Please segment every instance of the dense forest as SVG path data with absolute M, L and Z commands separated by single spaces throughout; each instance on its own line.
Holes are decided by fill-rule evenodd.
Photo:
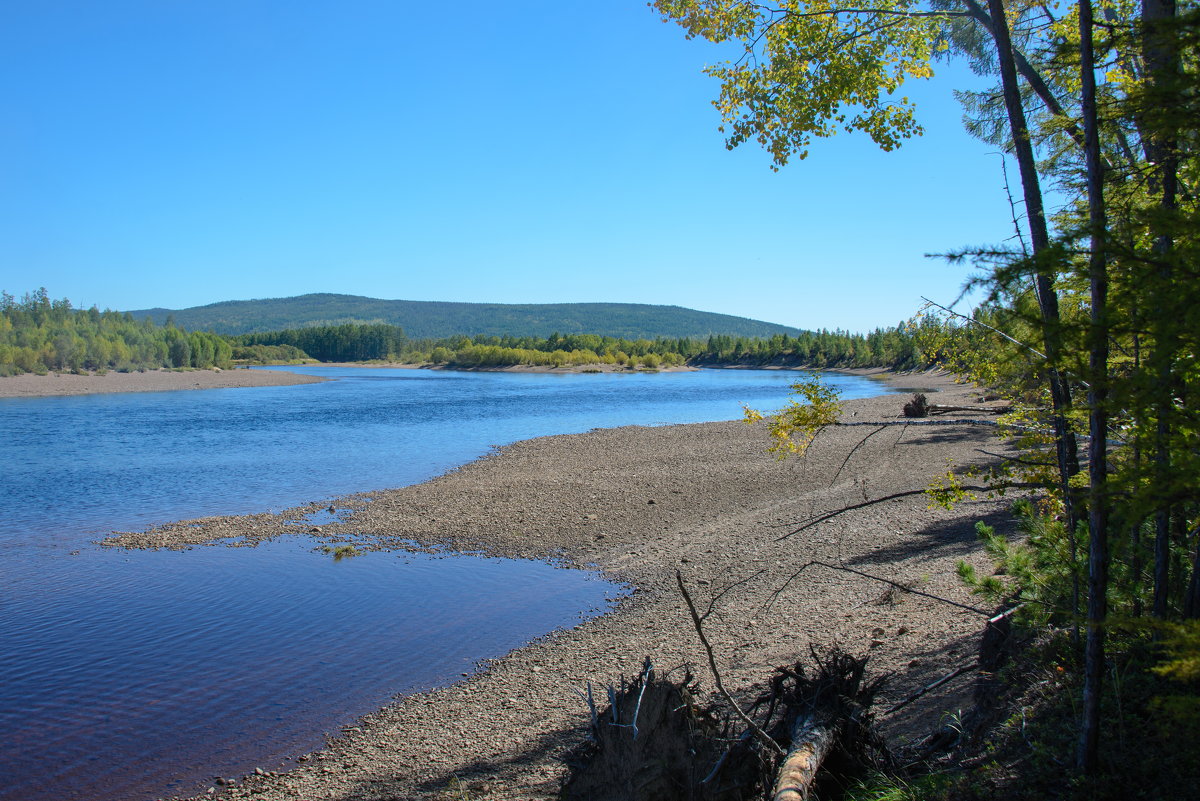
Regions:
M 628 339 L 594 334 L 553 334 L 544 338 L 529 336 L 456 336 L 440 339 L 408 339 L 398 327 L 344 324 L 245 335 L 233 338 L 236 347 L 256 345 L 290 345 L 321 361 L 387 360 L 468 368 L 526 365 L 561 367 L 600 364 L 648 368 L 679 366 L 728 366 L 885 367 L 910 370 L 928 363 L 917 347 L 919 328 L 944 325 L 927 316 L 922 323 L 905 323 L 863 335 L 840 331 L 802 331 L 793 336 L 781 333 L 768 338 L 717 335 L 701 338 Z
M 6 292 L 0 293 L 0 376 L 53 371 L 126 371 L 140 369 L 229 367 L 233 348 L 227 338 L 210 333 L 183 331 L 173 325 L 160 327 L 148 320 L 138 321 L 125 312 L 74 309 L 69 300 L 51 300 L 44 287 L 17 300 Z
M 590 365 L 612 365 L 644 370 L 678 366 L 884 367 L 910 370 L 930 363 L 917 344 L 937 339 L 929 329 L 953 324 L 927 317 L 863 335 L 842 331 L 800 331 L 793 335 L 778 333 L 769 337 L 748 337 L 723 334 L 697 338 L 627 338 L 590 334 L 536 336 L 458 335 L 442 338 L 409 338 L 401 327 L 377 323 L 314 326 L 230 337 L 212 333 L 180 330 L 171 320 L 162 328 L 149 319 L 135 320 L 130 313 L 74 309 L 68 300 L 51 300 L 44 288 L 17 300 L 5 293 L 0 308 L 0 375 L 30 372 L 225 367 L 235 364 L 288 364 L 308 361 L 331 362 L 387 361 L 469 368 L 520 366 L 576 367 Z
M 163 325 L 170 318 L 181 328 L 233 335 L 348 324 L 384 324 L 402 327 L 413 338 L 444 338 L 457 335 L 549 337 L 553 332 L 580 334 L 589 333 L 628 339 L 656 339 L 660 337 L 704 338 L 713 333 L 744 337 L 768 337 L 781 333 L 793 335 L 801 332 L 795 328 L 729 315 L 698 311 L 675 306 L 621 303 L 500 304 L 391 300 L 327 293 L 286 298 L 230 301 L 178 310 L 156 309 L 130 311 L 137 319 L 150 318 Z
M 401 327 L 382 324 L 357 324 L 348 323 L 340 325 L 317 326 L 266 333 L 242 335 L 231 340 L 238 346 L 288 346 L 301 355 L 324 362 L 391 360 L 399 359 L 407 350 L 408 340 Z

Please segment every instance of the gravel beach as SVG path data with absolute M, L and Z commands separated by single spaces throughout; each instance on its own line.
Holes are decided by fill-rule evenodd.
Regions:
M 327 379 L 288 372 L 240 369 L 226 370 L 150 370 L 143 372 L 93 374 L 51 373 L 42 376 L 31 374 L 0 377 L 0 398 L 19 397 L 35 397 L 132 392 L 143 392 L 294 385 L 321 382 Z
M 637 674 L 646 655 L 662 670 L 687 666 L 710 692 L 714 682 L 674 581 L 678 569 L 701 606 L 720 594 L 706 627 L 727 687 L 745 693 L 774 668 L 807 655 L 809 646 L 837 643 L 855 653 L 870 654 L 869 671 L 895 673 L 885 693 L 885 705 L 974 660 L 982 616 L 844 572 L 814 566 L 793 576 L 810 559 L 850 567 L 967 604 L 975 603 L 954 573 L 962 558 L 991 574 L 973 533 L 974 522 L 983 518 L 1005 530 L 1006 500 L 975 499 L 951 511 L 928 508 L 928 498 L 916 493 L 849 511 L 792 534 L 800 525 L 824 513 L 897 493 L 919 491 L 949 467 L 988 463 L 994 429 L 962 424 L 832 427 L 823 431 L 803 458 L 779 461 L 766 453 L 766 432 L 738 421 L 661 427 L 627 427 L 522 441 L 424 484 L 332 501 L 353 511 L 343 522 L 312 527 L 313 544 L 352 542 L 361 548 L 419 548 L 480 551 L 496 555 L 551 558 L 569 566 L 594 566 L 635 589 L 614 612 L 516 650 L 453 686 L 404 698 L 357 723 L 319 752 L 295 757 L 294 766 L 216 784 L 202 797 L 273 799 L 547 799 L 555 797 L 565 771 L 562 756 L 583 739 L 588 714 L 574 689 Z M 288 521 L 331 504 L 327 499 L 277 515 L 209 518 L 116 536 L 105 543 L 118 547 L 170 547 L 234 537 L 241 546 L 297 530 Z M 970 671 L 883 723 L 892 741 L 919 736 L 968 702 Z M 843 422 L 899 421 L 905 396 L 892 395 L 844 403 Z M 975 403 L 979 392 L 938 375 L 891 376 L 898 386 L 938 390 L 937 403 Z

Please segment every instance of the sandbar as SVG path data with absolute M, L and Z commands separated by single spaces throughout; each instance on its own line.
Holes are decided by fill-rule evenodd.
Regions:
M 112 371 L 102 374 L 50 373 L 46 375 L 25 374 L 14 376 L 0 377 L 0 398 L 35 397 L 136 392 L 145 392 L 296 385 L 323 382 L 324 378 L 282 371 L 241 369 L 221 370 L 196 369 L 183 371 L 163 370 L 134 371 L 126 373 Z

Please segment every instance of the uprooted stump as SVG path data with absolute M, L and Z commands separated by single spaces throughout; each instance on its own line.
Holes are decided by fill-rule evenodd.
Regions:
M 628 683 L 622 678 L 619 687 L 608 687 L 609 706 L 598 713 L 589 686 L 587 699 L 592 712 L 591 740 L 571 761 L 576 763 L 560 797 L 567 799 L 588 799 L 594 801 L 620 801 L 704 799 L 736 799 L 744 796 L 723 794 L 701 783 L 724 748 L 723 736 L 728 734 L 727 728 L 711 709 L 697 705 L 698 687 L 690 674 L 677 681 L 655 675 L 648 658 L 642 674 Z
M 928 415 L 929 407 L 926 395 L 922 393 L 915 393 L 909 401 L 904 404 L 903 409 L 903 413 L 905 417 L 914 418 L 923 418 Z
M 864 679 L 866 660 L 851 656 L 834 647 L 822 654 L 812 651 L 813 665 L 806 667 L 803 662 L 777 669 L 745 713 L 787 752 L 783 758 L 762 745 L 734 712 L 717 704 L 702 706 L 698 703 L 699 689 L 689 674 L 679 681 L 656 676 L 648 660 L 641 676 L 608 689 L 609 705 L 599 712 L 592 700 L 592 741 L 574 755 L 572 773 L 562 792 L 563 799 L 596 799 L 600 801 L 719 801 L 761 798 L 791 801 L 809 798 L 816 780 L 832 765 L 837 773 L 847 773 L 886 761 L 886 752 L 871 726 L 870 707 L 884 679 Z
M 830 761 L 836 757 L 838 773 L 850 773 L 887 761 L 886 748 L 873 730 L 870 708 L 887 677 L 865 680 L 866 658 L 857 658 L 833 646 L 822 655 L 814 649 L 811 653 L 816 669 L 809 674 L 801 661 L 790 667 L 777 669 L 766 697 L 768 704 L 780 706 L 785 710 L 772 733 L 780 740 L 788 742 L 788 750 L 780 765 L 770 798 L 774 801 L 802 801 L 810 796 L 823 768 L 828 770 Z

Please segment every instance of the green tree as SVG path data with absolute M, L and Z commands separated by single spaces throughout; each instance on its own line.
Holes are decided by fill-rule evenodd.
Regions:
M 920 132 L 911 103 L 894 95 L 906 79 L 930 76 L 932 57 L 945 47 L 967 58 L 978 72 L 997 76 L 997 88 L 966 96 L 971 131 L 1011 153 L 1017 164 L 1024 217 L 1021 249 L 986 248 L 964 255 L 992 267 L 986 309 L 964 318 L 965 328 L 931 326 L 916 332 L 979 377 L 1004 385 L 1027 400 L 1026 414 L 1051 426 L 1056 477 L 1045 488 L 1059 504 L 1072 566 L 1079 557 L 1075 531 L 1086 530 L 1089 584 L 1079 765 L 1086 773 L 1096 770 L 1106 631 L 1111 597 L 1135 598 L 1134 613 L 1141 607 L 1145 547 L 1140 532 L 1153 528 L 1152 611 L 1158 618 L 1200 614 L 1200 538 L 1197 534 L 1200 428 L 1195 410 L 1200 296 L 1195 279 L 1200 222 L 1194 185 L 1200 174 L 1195 148 L 1200 10 L 1167 0 L 1076 2 L 1053 8 L 1027 0 L 943 0 L 873 3 L 866 7 L 788 0 L 769 6 L 743 0 L 657 0 L 655 8 L 696 36 L 741 47 L 740 58 L 706 69 L 721 82 L 718 100 L 730 148 L 755 140 L 770 153 L 773 170 L 805 155 L 812 140 L 841 130 L 865 132 L 885 150 Z M 835 335 L 819 331 L 807 352 L 812 364 L 842 364 L 863 354 Z M 1072 200 L 1054 220 L 1045 212 L 1042 187 L 1051 182 Z M 1079 482 L 1078 435 L 1089 439 L 1087 481 Z M 1190 581 L 1173 580 L 1174 567 L 1191 549 Z M 1114 547 L 1121 556 L 1120 587 L 1110 586 Z M 710 342 L 710 349 L 745 355 L 739 343 Z M 1130 532 L 1128 541 L 1111 541 L 1113 531 Z M 1080 612 L 1079 593 L 1074 592 L 1070 613 Z M 985 346 L 980 336 L 1008 338 Z M 982 351 L 964 355 L 964 342 Z M 1073 399 L 1087 394 L 1082 409 Z

